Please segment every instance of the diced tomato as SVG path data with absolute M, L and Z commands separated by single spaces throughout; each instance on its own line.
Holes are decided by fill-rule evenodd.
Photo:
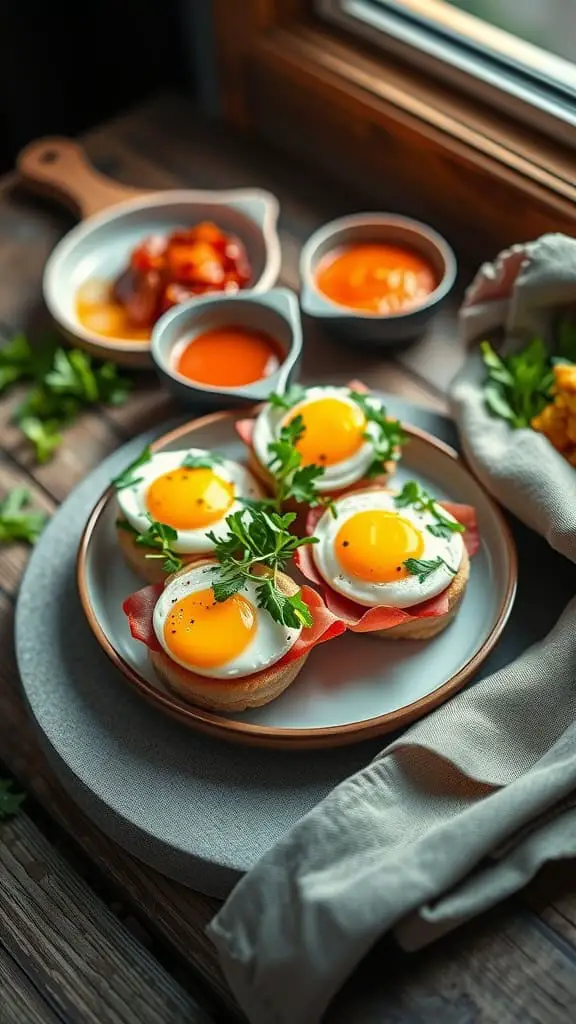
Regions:
M 151 235 L 135 248 L 130 257 L 129 266 L 120 274 L 113 287 L 115 300 L 123 306 L 131 323 L 138 327 L 152 327 L 159 315 L 166 310 L 197 295 L 213 291 L 237 292 L 251 281 L 252 272 L 245 248 L 240 239 L 223 231 L 214 223 L 206 221 L 190 228 L 179 228 L 167 236 Z

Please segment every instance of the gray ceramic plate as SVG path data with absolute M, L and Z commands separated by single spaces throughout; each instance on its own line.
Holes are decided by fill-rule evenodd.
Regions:
M 121 604 L 127 595 L 142 585 L 118 556 L 114 525 L 118 507 L 110 490 L 99 501 L 88 521 L 80 549 L 78 575 L 84 611 L 98 641 L 128 682 L 150 701 L 188 725 L 221 737 L 254 745 L 300 748 L 343 745 L 387 732 L 424 715 L 463 686 L 494 647 L 511 611 L 516 587 L 516 554 L 509 530 L 501 514 L 450 447 L 416 428 L 408 428 L 410 439 L 396 481 L 415 478 L 436 496 L 475 506 L 482 546 L 473 560 L 469 585 L 456 620 L 440 635 L 429 641 L 385 641 L 350 633 L 314 650 L 294 684 L 278 699 L 262 708 L 231 716 L 213 714 L 188 705 L 166 691 L 149 666 L 146 647 L 131 638 Z M 246 453 L 234 430 L 235 413 L 217 413 L 192 422 L 158 440 L 157 448 L 205 447 L 217 449 L 230 458 L 242 460 Z

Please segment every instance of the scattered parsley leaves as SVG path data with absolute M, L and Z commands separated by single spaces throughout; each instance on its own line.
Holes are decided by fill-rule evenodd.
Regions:
M 7 543 L 15 541 L 21 541 L 31 544 L 35 543 L 46 524 L 47 516 L 44 512 L 30 509 L 30 492 L 24 488 L 14 488 L 0 503 L 0 543 Z
M 137 458 L 123 471 L 111 481 L 116 490 L 121 490 L 134 485 L 142 481 L 143 477 L 138 475 L 138 471 L 142 466 L 150 461 L 152 457 L 151 449 L 148 445 Z
M 215 599 L 219 602 L 226 600 L 243 589 L 249 579 L 256 584 L 258 606 L 267 611 L 274 621 L 291 628 L 311 626 L 313 621 L 310 611 L 299 591 L 291 596 L 284 594 L 277 586 L 277 576 L 300 546 L 317 542 L 312 537 L 299 538 L 288 531 L 296 517 L 294 513 L 281 514 L 263 507 L 251 506 L 230 515 L 226 518 L 228 533 L 224 538 L 219 538 L 213 533 L 206 534 L 215 546 L 214 554 L 219 563 L 217 569 L 219 576 L 213 584 Z
M 377 428 L 375 435 L 368 431 L 364 434 L 365 439 L 370 441 L 374 450 L 374 457 L 366 472 L 366 476 L 370 479 L 380 475 L 385 469 L 387 461 L 398 461 L 401 457 L 401 447 L 407 443 L 407 438 L 399 421 L 388 417 L 384 406 L 374 404 L 373 399 L 363 393 L 350 390 L 349 395 L 361 409 L 366 419 L 367 423 L 374 424 Z
M 464 525 L 445 516 L 441 508 L 431 496 L 415 481 L 408 481 L 401 490 L 394 498 L 394 502 L 397 508 L 413 507 L 417 511 L 430 513 L 435 519 L 437 523 L 427 525 L 427 529 L 433 536 L 446 539 L 456 532 L 462 533 L 465 529 Z
M 13 785 L 12 780 L 0 779 L 0 821 L 5 820 L 17 814 L 25 797 L 24 793 L 13 792 Z
M 444 565 L 453 575 L 456 575 L 457 570 L 453 568 L 440 556 L 432 560 L 410 558 L 403 563 L 410 574 L 417 576 L 420 584 L 424 583 L 426 579 Z
M 38 462 L 47 462 L 62 441 L 61 429 L 71 423 L 85 407 L 98 403 L 120 405 L 125 401 L 132 383 L 120 375 L 116 366 L 110 362 L 99 363 L 79 349 L 63 349 L 51 340 L 32 346 L 24 334 L 16 334 L 0 348 L 0 393 L 19 381 L 30 381 L 29 390 L 15 412 L 14 420 L 32 444 Z

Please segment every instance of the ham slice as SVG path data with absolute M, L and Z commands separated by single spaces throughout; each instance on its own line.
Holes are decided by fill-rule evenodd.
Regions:
M 333 590 L 321 576 L 315 564 L 313 554 L 313 545 L 304 545 L 295 552 L 295 561 L 302 574 L 311 582 L 321 587 L 326 606 L 331 613 L 340 618 L 352 632 L 366 632 L 385 630 L 400 624 L 424 618 L 441 616 L 448 611 L 448 599 L 446 591 L 431 599 L 406 609 L 399 609 L 383 606 L 368 609 Z M 473 556 L 479 548 L 479 539 L 475 511 L 471 506 L 441 501 L 442 506 L 466 527 L 463 539 L 469 555 Z M 319 519 L 324 512 L 324 509 L 311 509 L 307 518 L 306 533 L 312 535 Z
M 254 419 L 245 419 L 241 420 L 237 420 L 234 425 L 237 432 L 241 439 L 248 447 L 252 447 L 252 440 L 254 429 Z
M 157 639 L 153 627 L 153 610 L 165 586 L 161 583 L 148 586 L 130 595 L 123 603 L 122 608 L 128 619 L 129 628 L 133 638 L 143 643 L 150 649 L 159 653 L 162 649 Z
M 311 627 L 303 629 L 297 641 L 276 665 L 281 666 L 299 658 L 308 653 L 317 645 L 325 642 L 345 632 L 346 626 L 339 616 L 329 610 L 318 593 L 305 585 L 301 593 L 313 616 L 313 623 Z M 162 583 L 145 587 L 129 596 L 124 602 L 122 608 L 128 619 L 131 635 L 153 651 L 160 652 L 162 648 L 157 639 L 153 626 L 153 612 L 158 599 L 164 589 Z

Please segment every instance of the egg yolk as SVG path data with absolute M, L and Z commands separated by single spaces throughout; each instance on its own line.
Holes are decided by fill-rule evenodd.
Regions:
M 257 632 L 257 613 L 253 605 L 242 595 L 237 594 L 220 603 L 216 602 L 212 587 L 186 596 L 171 607 L 164 626 L 164 639 L 167 648 L 178 661 L 200 668 L 214 668 L 222 666 L 240 655 L 251 642 Z
M 180 467 L 164 474 L 153 481 L 146 494 L 146 506 L 153 520 L 181 530 L 201 528 L 212 524 L 224 517 L 234 501 L 234 486 L 217 475 L 212 469 Z
M 314 464 L 328 466 L 344 461 L 354 455 L 362 447 L 366 425 L 366 419 L 360 407 L 342 401 L 336 398 L 323 398 L 304 404 L 290 416 L 288 423 L 300 414 L 306 428 L 296 447 L 302 458 L 302 465 Z
M 424 550 L 424 542 L 421 532 L 408 520 L 393 512 L 375 509 L 355 513 L 340 527 L 336 539 L 336 558 L 346 574 L 368 582 L 387 583 L 402 579 L 409 575 L 403 563 L 408 559 L 421 557 Z

